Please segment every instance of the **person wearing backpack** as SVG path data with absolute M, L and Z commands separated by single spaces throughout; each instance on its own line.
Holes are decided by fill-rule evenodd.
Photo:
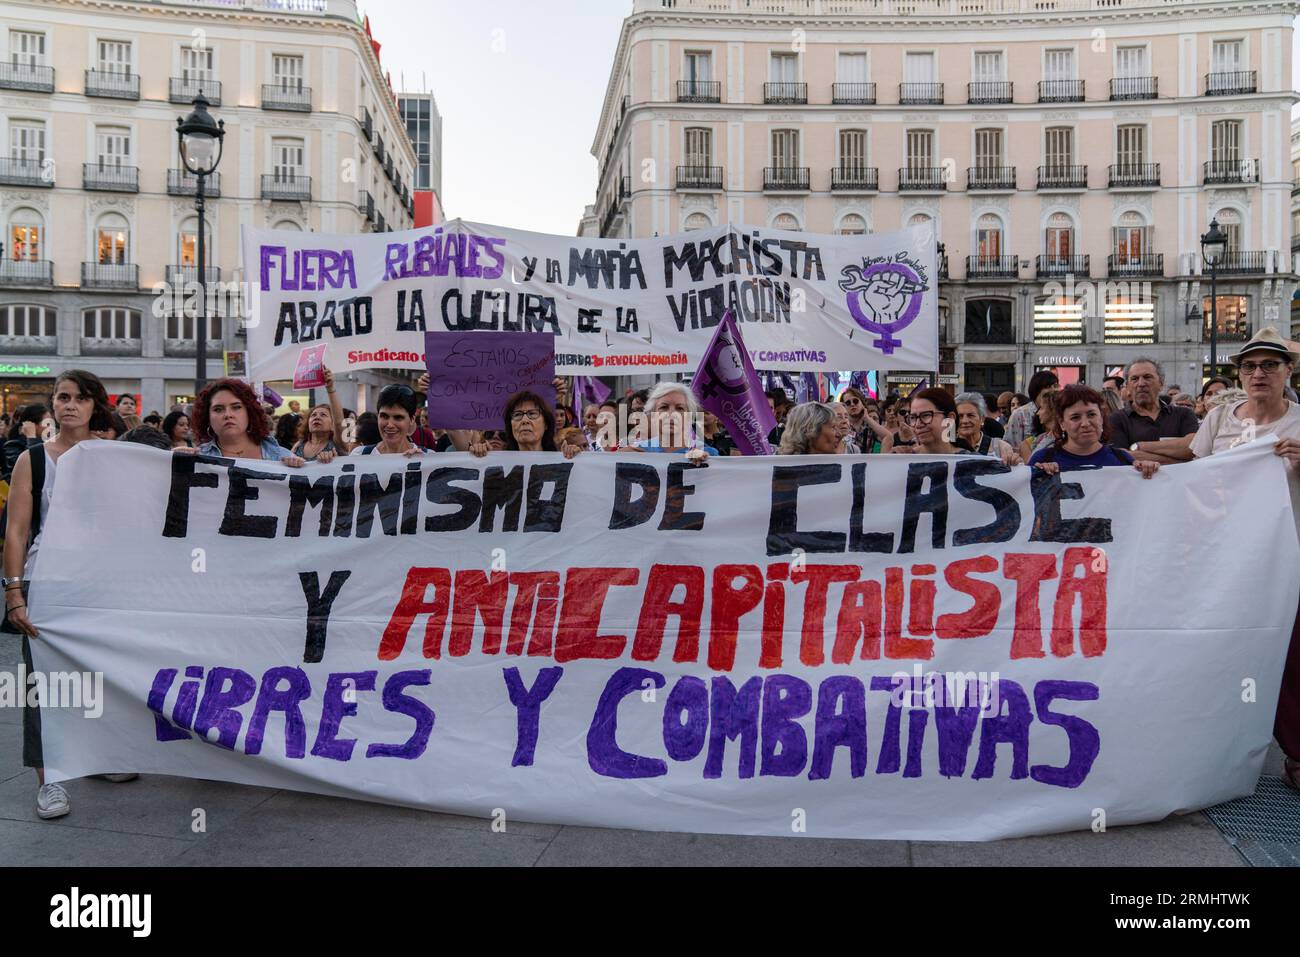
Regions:
M 15 465 L 21 454 L 41 442 L 41 425 L 47 414 L 46 406 L 41 402 L 21 407 L 16 414 L 8 432 L 3 447 L 3 453 L 0 459 L 0 479 L 9 483 Z
M 52 403 L 58 431 L 51 441 L 35 444 L 18 457 L 12 475 L 3 558 L 4 572 L 5 630 L 22 634 L 22 658 L 30 679 L 35 679 L 30 642 L 40 635 L 31 620 L 27 606 L 28 585 L 40 545 L 40 529 L 47 519 L 59 463 L 65 453 L 80 442 L 93 439 L 92 432 L 111 427 L 112 412 L 104 386 L 94 374 L 80 370 L 67 370 L 56 379 Z M 23 764 L 36 770 L 38 781 L 36 812 L 41 819 L 59 818 L 70 812 L 70 799 L 61 784 L 45 784 L 39 708 L 23 707 Z M 137 777 L 132 773 L 104 775 L 108 780 L 123 781 Z
M 1059 391 L 1053 398 L 1054 404 L 1054 442 L 1033 453 L 1027 464 L 1050 474 L 1061 472 L 1113 466 L 1133 466 L 1148 480 L 1159 470 L 1159 463 L 1148 461 L 1135 461 L 1133 455 L 1125 449 L 1108 444 L 1111 425 L 1106 413 L 1105 401 L 1097 391 L 1080 384 L 1072 384 Z

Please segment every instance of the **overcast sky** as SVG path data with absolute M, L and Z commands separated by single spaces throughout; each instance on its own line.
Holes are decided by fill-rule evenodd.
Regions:
M 443 117 L 443 201 L 448 216 L 564 235 L 574 234 L 584 206 L 594 201 L 597 167 L 590 150 L 622 21 L 632 6 L 630 0 L 477 0 L 471 3 L 429 0 L 359 0 L 381 49 L 381 61 L 398 89 L 433 92 Z M 1300 65 L 1300 32 L 1293 47 L 1293 65 Z

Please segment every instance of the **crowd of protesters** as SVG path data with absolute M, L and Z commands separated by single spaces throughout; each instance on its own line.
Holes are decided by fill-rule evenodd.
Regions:
M 294 469 L 329 463 L 339 456 L 381 454 L 412 456 L 455 450 L 482 457 L 504 452 L 555 452 L 571 459 L 582 454 L 613 452 L 678 454 L 701 466 L 714 457 L 742 454 L 721 421 L 701 408 L 688 383 L 672 381 L 579 408 L 571 400 L 569 382 L 557 378 L 555 404 L 532 391 L 510 396 L 498 430 L 432 429 L 422 403 L 428 380 L 383 388 L 373 411 L 359 415 L 341 406 L 329 370 L 324 371 L 326 400 L 303 413 L 294 407 L 280 416 L 242 379 L 221 379 L 208 384 L 190 405 L 140 417 L 132 395 L 110 400 L 101 382 L 87 371 L 69 370 L 57 378 L 50 404 L 24 405 L 0 420 L 5 436 L 0 468 L 8 499 L 2 516 L 6 631 L 22 634 L 23 660 L 31 670 L 30 640 L 40 636 L 27 607 L 27 587 L 62 455 L 83 440 L 133 441 L 172 452 L 277 462 Z M 1253 438 L 1275 437 L 1275 453 L 1285 459 L 1300 537 L 1300 405 L 1288 385 L 1300 357 L 1276 331 L 1268 328 L 1232 357 L 1238 380 L 1215 376 L 1195 396 L 1166 383 L 1159 361 L 1141 356 L 1094 389 L 1080 382 L 1063 385 L 1051 370 L 1034 373 L 1024 394 L 1005 392 L 995 397 L 931 387 L 877 399 L 851 385 L 834 402 L 794 402 L 783 388 L 766 392 L 776 426 L 767 437 L 775 455 L 956 455 L 989 457 L 1011 467 L 1032 467 L 1047 473 L 1116 466 L 1134 469 L 1148 480 L 1163 467 L 1226 451 Z M 1300 789 L 1300 612 L 1298 607 L 1274 731 L 1285 754 L 1285 775 Z M 66 815 L 71 807 L 65 788 L 44 782 L 38 708 L 25 708 L 22 760 L 38 774 L 37 813 L 42 819 Z M 118 782 L 136 777 L 126 769 L 104 777 Z

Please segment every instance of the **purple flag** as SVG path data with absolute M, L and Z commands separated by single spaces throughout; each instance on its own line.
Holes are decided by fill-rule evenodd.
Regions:
M 607 399 L 612 393 L 612 389 L 597 378 L 592 376 L 580 376 L 576 379 L 580 384 L 578 392 L 584 403 L 598 405 Z
M 766 438 L 776 423 L 732 313 L 729 309 L 723 316 L 692 380 L 691 387 L 702 407 L 711 412 L 719 419 L 743 455 L 769 455 L 773 452 Z

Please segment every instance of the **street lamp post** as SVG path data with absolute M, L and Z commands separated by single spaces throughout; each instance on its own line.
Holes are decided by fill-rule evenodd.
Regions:
M 1210 355 L 1211 377 L 1218 375 L 1217 356 L 1218 335 L 1217 328 L 1217 268 L 1228 245 L 1228 236 L 1221 229 L 1216 216 L 1211 222 L 1209 231 L 1201 236 L 1201 241 L 1204 263 L 1209 266 L 1211 273 L 1211 301 L 1210 310 L 1211 332 Z
M 207 341 L 206 292 L 205 191 L 205 177 L 214 172 L 221 159 L 224 134 L 224 120 L 214 121 L 208 110 L 209 102 L 200 92 L 192 102 L 194 108 L 187 118 L 177 118 L 178 147 L 184 168 L 196 178 L 196 208 L 198 215 L 197 258 L 197 274 L 200 294 L 196 317 L 196 360 L 195 393 L 196 397 L 206 382 Z

